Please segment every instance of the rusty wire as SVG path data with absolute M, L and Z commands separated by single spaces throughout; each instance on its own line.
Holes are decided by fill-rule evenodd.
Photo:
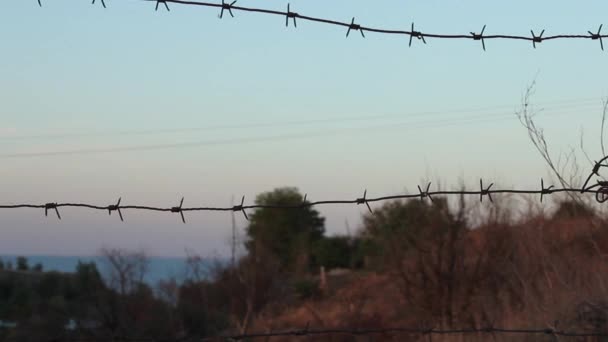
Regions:
M 486 49 L 486 40 L 499 39 L 518 40 L 530 42 L 535 49 L 539 43 L 552 40 L 575 39 L 586 39 L 599 41 L 601 50 L 604 51 L 603 38 L 608 38 L 608 35 L 602 35 L 602 29 L 603 25 L 600 25 L 597 31 L 586 30 L 586 33 L 580 34 L 560 34 L 548 36 L 543 36 L 546 30 L 542 29 L 538 35 L 534 30 L 530 30 L 531 35 L 527 36 L 521 35 L 491 34 L 485 34 L 486 26 L 485 24 L 479 33 L 474 32 L 470 32 L 466 34 L 441 34 L 424 32 L 416 30 L 412 21 L 410 30 L 391 29 L 366 26 L 356 22 L 355 17 L 346 22 L 318 17 L 307 16 L 291 10 L 290 4 L 287 5 L 287 11 L 273 10 L 260 8 L 237 6 L 237 1 L 227 2 L 223 0 L 219 3 L 197 1 L 177 0 L 140 0 L 155 3 L 155 11 L 162 4 L 166 11 L 170 11 L 169 3 L 175 4 L 216 8 L 220 10 L 218 17 L 223 18 L 226 11 L 231 17 L 235 17 L 234 11 L 250 12 L 285 17 L 285 26 L 289 26 L 289 19 L 293 20 L 294 27 L 297 27 L 297 19 L 314 22 L 343 27 L 346 29 L 346 37 L 349 37 L 351 31 L 359 31 L 362 37 L 365 38 L 365 32 L 384 34 L 409 36 L 409 46 L 411 47 L 413 38 L 417 38 L 426 44 L 428 38 L 445 39 L 462 39 L 467 40 L 480 41 L 484 52 Z M 102 7 L 106 8 L 106 4 L 105 0 L 101 0 Z M 37 0 L 39 5 L 42 6 L 41 0 Z M 92 0 L 92 4 L 96 4 L 96 0 Z

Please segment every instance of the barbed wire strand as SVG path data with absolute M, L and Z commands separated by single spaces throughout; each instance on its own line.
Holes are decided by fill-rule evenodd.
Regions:
M 302 202 L 298 204 L 259 204 L 245 205 L 245 196 L 242 196 L 240 204 L 227 207 L 182 207 L 186 198 L 182 197 L 178 206 L 168 207 L 158 207 L 142 205 L 121 205 L 122 197 L 118 199 L 116 203 L 104 206 L 95 205 L 86 203 L 65 203 L 51 202 L 43 204 L 18 204 L 0 205 L 0 209 L 21 209 L 25 208 L 36 209 L 43 209 L 47 217 L 50 210 L 54 211 L 58 219 L 62 219 L 58 208 L 69 207 L 108 211 L 109 216 L 116 211 L 121 221 L 124 221 L 122 210 L 136 210 L 178 213 L 183 223 L 186 223 L 184 212 L 202 211 L 241 212 L 246 220 L 250 220 L 246 210 L 255 209 L 300 209 L 309 208 L 314 206 L 344 204 L 349 205 L 365 205 L 371 214 L 374 214 L 370 203 L 394 200 L 419 198 L 421 200 L 428 199 L 432 202 L 434 196 L 463 196 L 478 195 L 481 203 L 485 196 L 493 203 L 492 194 L 526 194 L 530 195 L 539 194 L 541 203 L 545 196 L 560 193 L 594 194 L 597 202 L 602 203 L 608 201 L 608 181 L 598 179 L 595 184 L 589 185 L 593 177 L 601 177 L 600 172 L 601 168 L 608 168 L 608 155 L 596 162 L 581 188 L 555 188 L 553 185 L 546 187 L 543 177 L 540 181 L 540 189 L 536 190 L 528 189 L 493 189 L 494 183 L 484 186 L 483 179 L 479 179 L 479 190 L 444 191 L 446 190 L 429 191 L 433 183 L 429 182 L 424 190 L 418 185 L 418 194 L 405 194 L 368 198 L 366 188 L 363 192 L 363 196 L 348 200 L 332 200 L 308 201 L 308 194 L 304 195 Z
M 65 203 L 51 202 L 43 204 L 16 204 L 0 205 L 0 209 L 43 209 L 47 217 L 50 211 L 54 211 L 57 218 L 61 219 L 59 208 L 71 207 L 107 211 L 109 215 L 116 211 L 123 222 L 123 210 L 133 210 L 179 213 L 182 222 L 186 223 L 184 213 L 189 212 L 207 211 L 226 212 L 241 212 L 248 221 L 247 210 L 258 209 L 302 209 L 315 206 L 330 205 L 365 205 L 369 212 L 374 213 L 370 204 L 384 201 L 419 198 L 421 200 L 428 199 L 433 202 L 434 197 L 445 196 L 478 196 L 481 203 L 486 196 L 492 203 L 494 194 L 521 194 L 540 195 L 539 199 L 542 202 L 546 196 L 558 193 L 570 193 L 593 194 L 598 202 L 602 203 L 608 200 L 608 183 L 600 181 L 593 185 L 586 188 L 557 188 L 553 186 L 545 187 L 545 183 L 542 178 L 539 190 L 523 189 L 493 189 L 494 183 L 484 187 L 484 181 L 480 179 L 480 190 L 446 191 L 442 190 L 430 191 L 431 183 L 427 184 L 425 190 L 418 186 L 419 194 L 401 194 L 371 198 L 367 198 L 367 190 L 364 190 L 363 195 L 354 199 L 308 201 L 308 194 L 304 196 L 302 203 L 296 204 L 245 204 L 245 195 L 241 199 L 240 204 L 229 207 L 184 207 L 184 198 L 182 197 L 178 206 L 168 207 L 160 207 L 144 205 L 121 205 L 122 197 L 112 204 L 103 206 L 85 203 Z
M 231 17 L 235 17 L 234 11 L 250 12 L 285 17 L 285 26 L 289 27 L 289 20 L 292 19 L 294 27 L 297 27 L 297 19 L 342 27 L 346 28 L 346 37 L 349 37 L 351 31 L 359 31 L 362 37 L 365 38 L 365 32 L 394 35 L 404 35 L 409 36 L 409 44 L 410 48 L 414 37 L 426 44 L 426 38 L 445 39 L 463 39 L 467 40 L 480 41 L 484 52 L 486 49 L 486 40 L 500 39 L 515 40 L 519 40 L 531 42 L 534 49 L 539 44 L 545 41 L 569 39 L 583 39 L 598 40 L 602 51 L 604 50 L 603 38 L 608 38 L 608 35 L 603 35 L 602 30 L 603 24 L 599 26 L 597 31 L 587 30 L 587 34 L 560 34 L 549 36 L 543 36 L 546 30 L 542 29 L 538 35 L 534 30 L 530 30 L 531 36 L 499 34 L 485 34 L 487 25 L 483 26 L 479 33 L 473 32 L 466 34 L 442 34 L 423 32 L 415 29 L 415 25 L 412 21 L 410 30 L 403 30 L 380 28 L 362 25 L 356 21 L 354 16 L 349 22 L 345 22 L 329 19 L 304 15 L 291 10 L 291 5 L 287 4 L 287 11 L 283 11 L 260 8 L 237 6 L 237 1 L 216 3 L 196 1 L 176 0 L 142 0 L 140 1 L 155 2 L 155 10 L 157 11 L 160 5 L 163 4 L 166 11 L 170 11 L 169 3 L 184 5 L 217 8 L 221 11 L 217 16 L 221 19 L 226 11 Z M 101 0 L 102 7 L 106 8 L 106 4 L 105 0 Z M 42 0 L 37 0 L 40 7 L 42 7 Z M 96 0 L 92 0 L 92 4 L 96 4 Z
M 203 338 L 202 341 L 211 341 L 225 339 L 236 341 L 261 338 L 282 337 L 300 337 L 320 335 L 351 335 L 355 336 L 360 335 L 404 334 L 421 335 L 445 335 L 468 334 L 507 334 L 530 335 L 548 335 L 571 338 L 578 337 L 607 337 L 608 333 L 604 332 L 573 331 L 559 330 L 553 327 L 541 328 L 496 328 L 492 327 L 480 328 L 465 328 L 443 329 L 401 327 L 390 327 L 388 328 L 375 328 L 368 329 L 356 328 L 316 329 L 305 328 L 305 329 L 274 332 L 256 333 Z
M 306 337 L 328 335 L 369 336 L 376 335 L 414 335 L 421 336 L 444 335 L 467 335 L 476 334 L 505 335 L 549 335 L 555 337 L 571 338 L 592 337 L 608 337 L 608 332 L 602 331 L 579 331 L 558 329 L 552 326 L 527 328 L 501 328 L 497 327 L 441 329 L 427 328 L 401 327 L 369 328 L 340 328 L 312 329 L 308 326 L 303 329 L 249 333 L 232 335 L 221 335 L 205 337 L 191 336 L 184 336 L 177 338 L 167 338 L 157 337 L 153 338 L 139 337 L 112 337 L 112 341 L 134 342 L 138 341 L 142 342 L 153 341 L 160 342 L 229 341 L 236 341 L 266 339 L 276 337 Z M 81 342 L 106 341 L 107 337 L 64 337 L 50 339 L 54 342 Z

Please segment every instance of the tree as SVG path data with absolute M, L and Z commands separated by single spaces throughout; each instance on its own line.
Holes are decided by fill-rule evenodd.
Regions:
M 96 264 L 93 262 L 84 262 L 78 261 L 76 269 L 76 285 L 79 292 L 83 292 L 88 289 L 90 291 L 105 287 L 100 273 L 97 268 Z
M 370 257 L 376 259 L 378 265 L 385 265 L 399 259 L 413 247 L 418 239 L 429 231 L 429 227 L 434 226 L 441 227 L 433 231 L 433 234 L 444 233 L 456 220 L 464 220 L 465 217 L 456 218 L 450 213 L 446 198 L 434 198 L 432 203 L 417 200 L 395 201 L 387 202 L 380 208 L 375 210 L 373 215 L 369 214 L 363 217 L 363 226 L 360 234 L 362 239 L 366 240 L 367 253 Z M 464 216 L 463 212 L 458 215 Z
M 144 252 L 132 252 L 120 249 L 102 249 L 101 253 L 108 267 L 108 285 L 122 296 L 126 295 L 138 289 L 138 286 L 144 282 L 144 278 L 147 272 L 149 261 Z
M 28 259 L 22 256 L 18 256 L 16 260 L 17 266 L 17 270 L 21 271 L 25 271 L 29 270 Z
M 343 236 L 333 236 L 321 239 L 314 245 L 313 250 L 314 260 L 316 265 L 326 267 L 327 269 L 338 268 L 348 268 L 354 265 L 354 244 L 349 237 Z
M 363 235 L 373 241 L 379 253 L 375 256 L 389 275 L 394 278 L 409 311 L 419 322 L 440 328 L 448 328 L 484 321 L 486 317 L 471 308 L 480 301 L 480 292 L 490 286 L 491 281 L 497 279 L 497 266 L 489 254 L 508 250 L 500 243 L 506 239 L 493 239 L 485 245 L 481 244 L 477 235 L 473 234 L 468 225 L 464 197 L 461 196 L 458 209 L 450 212 L 446 198 L 433 198 L 432 202 L 416 200 L 401 201 L 388 203 L 371 215 L 364 217 Z M 484 302 L 494 304 L 490 298 L 481 297 Z
M 169 317 L 170 306 L 155 297 L 152 289 L 144 283 L 149 261 L 144 252 L 132 252 L 120 249 L 103 249 L 101 253 L 107 266 L 107 283 L 109 287 L 108 291 L 100 291 L 99 295 L 95 297 L 97 314 L 101 319 L 101 326 L 106 333 L 112 336 L 119 336 L 126 339 L 133 338 L 142 338 L 150 336 L 157 336 L 161 339 L 167 339 L 175 334 L 176 328 L 173 321 L 166 318 Z M 91 270 L 91 274 L 93 280 L 97 278 L 97 274 Z
M 289 210 L 276 210 L 269 208 L 258 209 L 251 215 L 247 233 L 249 239 L 246 243 L 246 248 L 251 255 L 261 254 L 259 249 L 264 249 L 279 260 L 281 271 L 309 269 L 311 262 L 311 249 L 314 243 L 322 238 L 325 230 L 324 225 L 325 219 L 314 209 L 310 207 L 303 207 Z M 292 187 L 285 187 L 261 194 L 255 200 L 256 205 L 298 206 L 307 203 L 297 189 Z

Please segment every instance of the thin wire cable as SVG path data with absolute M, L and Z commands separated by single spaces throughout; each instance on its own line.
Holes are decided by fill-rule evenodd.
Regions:
M 333 123 L 358 122 L 397 119 L 404 119 L 425 116 L 423 117 L 450 116 L 457 113 L 467 113 L 484 112 L 484 114 L 495 112 L 502 112 L 495 114 L 488 114 L 488 116 L 494 116 L 506 114 L 504 110 L 513 108 L 513 105 L 498 105 L 496 106 L 477 107 L 468 109 L 442 110 L 414 112 L 401 114 L 367 115 L 335 117 L 331 117 L 316 119 L 270 122 L 253 122 L 238 124 L 215 125 L 202 127 L 153 129 L 145 130 L 101 131 L 70 133 L 27 135 L 12 135 L 0 136 L 0 141 L 58 139 L 82 138 L 93 137 L 118 136 L 149 135 L 183 133 L 205 131 L 232 130 L 236 129 L 263 128 L 324 124 Z M 587 98 L 583 99 L 574 99 L 559 101 L 552 101 L 546 104 L 536 105 L 546 110 L 550 110 L 554 108 L 558 110 L 571 109 L 569 110 L 588 109 L 593 107 L 600 102 L 595 98 Z
M 222 19 L 226 11 L 231 17 L 235 17 L 234 13 L 238 11 L 285 17 L 285 25 L 289 26 L 289 19 L 293 20 L 294 26 L 297 27 L 297 19 L 342 27 L 346 29 L 346 37 L 350 36 L 350 31 L 359 31 L 362 37 L 365 38 L 365 32 L 393 35 L 402 35 L 409 36 L 409 46 L 411 47 L 413 39 L 416 38 L 426 44 L 428 38 L 467 40 L 480 41 L 484 52 L 486 48 L 486 40 L 515 40 L 531 42 L 534 49 L 542 42 L 553 40 L 579 39 L 598 40 L 602 51 L 604 50 L 603 39 L 608 37 L 602 34 L 602 25 L 595 31 L 586 30 L 586 34 L 561 34 L 544 37 L 545 29 L 536 34 L 534 30 L 530 30 L 531 35 L 485 34 L 487 25 L 483 26 L 479 33 L 473 32 L 462 34 L 428 33 L 416 29 L 413 22 L 409 31 L 396 29 L 378 28 L 359 24 L 354 17 L 348 22 L 309 16 L 292 11 L 289 3 L 286 11 L 273 10 L 260 8 L 237 6 L 236 0 L 228 3 L 223 0 L 219 3 L 196 1 L 174 0 L 140 0 L 155 3 L 155 11 L 162 4 L 166 10 L 170 11 L 169 3 L 174 4 L 215 8 L 220 10 L 218 17 Z M 39 5 L 42 6 L 41 0 L 37 0 Z M 102 2 L 104 9 L 106 4 Z
M 514 118 L 513 114 L 504 113 L 495 115 L 480 115 L 449 119 L 423 121 L 415 122 L 396 122 L 388 124 L 361 127 L 341 128 L 331 130 L 290 133 L 270 136 L 244 137 L 201 141 L 143 145 L 121 146 L 98 148 L 83 148 L 71 150 L 22 152 L 0 154 L 0 159 L 44 157 L 80 155 L 87 154 L 110 153 L 174 149 L 245 144 L 267 142 L 273 142 L 341 135 L 360 132 L 371 132 L 379 130 L 393 130 L 397 129 L 401 132 L 416 129 L 419 133 L 423 129 L 449 127 L 476 124 L 485 124 L 497 122 L 503 122 Z M 540 112 L 538 116 L 553 116 L 572 114 L 571 110 L 560 110 L 553 112 Z

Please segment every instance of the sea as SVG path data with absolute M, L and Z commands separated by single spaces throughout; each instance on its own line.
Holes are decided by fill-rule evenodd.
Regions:
M 28 259 L 28 264 L 31 268 L 38 263 L 42 265 L 44 271 L 55 271 L 67 273 L 71 273 L 75 272 L 78 262 L 94 262 L 102 275 L 107 275 L 109 271 L 109 266 L 102 256 L 54 256 L 32 255 L 22 255 Z M 175 279 L 179 282 L 184 281 L 186 274 L 186 258 L 172 257 L 148 257 L 148 267 L 144 278 L 144 282 L 151 286 L 156 286 L 160 280 Z M 5 265 L 9 260 L 15 266 L 18 255 L 0 255 L 0 259 Z

